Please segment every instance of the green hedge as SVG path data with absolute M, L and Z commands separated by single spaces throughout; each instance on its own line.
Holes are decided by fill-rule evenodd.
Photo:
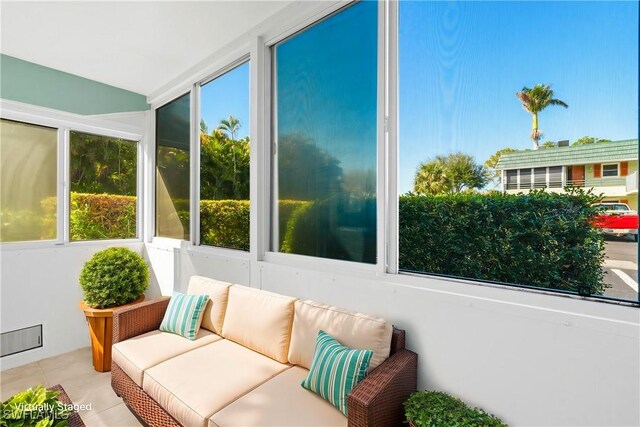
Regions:
M 201 240 L 201 244 L 243 250 L 249 251 L 249 246 L 250 204 L 248 200 L 203 200 L 200 202 Z
M 136 238 L 136 197 L 104 194 L 71 193 L 70 226 L 70 240 L 120 239 Z
M 407 270 L 578 292 L 584 294 L 603 294 L 605 287 L 603 280 L 604 242 L 601 233 L 590 224 L 597 212 L 592 206 L 598 197 L 577 190 L 570 194 L 558 194 L 539 192 L 517 195 L 495 194 L 457 194 L 426 196 L 409 195 L 400 197 L 399 233 L 400 269 Z

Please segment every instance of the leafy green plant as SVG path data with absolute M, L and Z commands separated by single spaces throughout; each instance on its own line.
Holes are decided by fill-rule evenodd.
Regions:
M 442 392 L 428 391 L 420 391 L 412 394 L 404 404 L 406 418 L 411 427 L 506 427 L 507 425 L 498 418 L 478 408 L 472 408 L 459 399 Z
M 605 291 L 604 274 L 601 267 L 604 260 L 604 240 L 598 229 L 592 225 L 598 213 L 592 204 L 600 199 L 589 192 L 575 189 L 567 194 L 558 194 L 539 191 L 524 194 L 512 195 L 495 192 L 486 194 L 468 193 L 442 195 L 402 196 L 399 201 L 399 222 L 400 268 L 404 270 L 437 274 L 577 292 L 581 294 L 601 294 Z
M 5 427 L 66 427 L 68 424 L 68 418 L 72 411 L 71 407 L 57 400 L 57 398 L 60 392 L 48 390 L 39 384 L 35 389 L 31 388 L 16 394 L 6 401 L 1 403 L 1 409 L 0 426 Z
M 141 296 L 147 288 L 149 280 L 149 270 L 147 265 L 140 255 L 125 247 L 115 247 L 96 252 L 93 256 L 84 266 L 81 272 L 79 281 L 83 290 L 85 303 L 94 308 L 107 308 L 126 304 L 135 300 Z

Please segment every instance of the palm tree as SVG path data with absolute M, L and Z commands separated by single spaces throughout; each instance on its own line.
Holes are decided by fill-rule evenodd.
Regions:
M 516 93 L 516 97 L 522 102 L 522 107 L 532 115 L 532 129 L 530 137 L 533 141 L 533 149 L 536 150 L 539 148 L 539 141 L 543 133 L 539 130 L 538 123 L 538 113 L 540 112 L 550 105 L 556 105 L 568 108 L 568 104 L 558 99 L 553 98 L 554 93 L 549 84 L 537 84 L 532 88 L 524 87 L 520 92 Z
M 217 128 L 218 129 L 226 133 L 231 140 L 235 140 L 236 134 L 239 129 L 240 129 L 241 125 L 239 119 L 232 115 L 231 115 L 226 119 L 221 120 Z
M 240 121 L 235 116 L 231 115 L 227 118 L 220 121 L 219 125 L 217 126 L 216 131 L 226 134 L 228 138 L 231 145 L 233 157 L 233 191 L 236 195 L 236 175 L 237 171 L 236 152 L 234 143 L 237 131 L 240 129 L 241 125 Z

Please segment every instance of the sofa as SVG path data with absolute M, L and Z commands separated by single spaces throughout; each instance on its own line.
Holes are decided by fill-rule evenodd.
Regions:
M 233 427 L 266 426 L 326 427 L 333 426 L 401 426 L 404 420 L 402 403 L 417 386 L 417 355 L 405 348 L 405 332 L 380 319 L 330 306 L 197 276 L 190 278 L 187 294 L 210 295 L 196 339 L 192 341 L 179 335 L 158 331 L 170 299 L 165 297 L 114 311 L 111 382 L 113 389 L 144 424 L 153 426 Z M 314 352 L 318 330 L 323 330 L 349 348 L 374 350 L 366 378 L 351 390 L 347 398 L 347 416 L 316 394 L 301 387 L 300 383 L 308 375 Z

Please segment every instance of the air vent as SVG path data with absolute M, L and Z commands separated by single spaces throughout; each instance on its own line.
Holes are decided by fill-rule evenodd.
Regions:
M 42 347 L 42 324 L 34 326 L 20 329 L 12 331 L 6 332 L 0 334 L 0 357 L 2 357 Z

